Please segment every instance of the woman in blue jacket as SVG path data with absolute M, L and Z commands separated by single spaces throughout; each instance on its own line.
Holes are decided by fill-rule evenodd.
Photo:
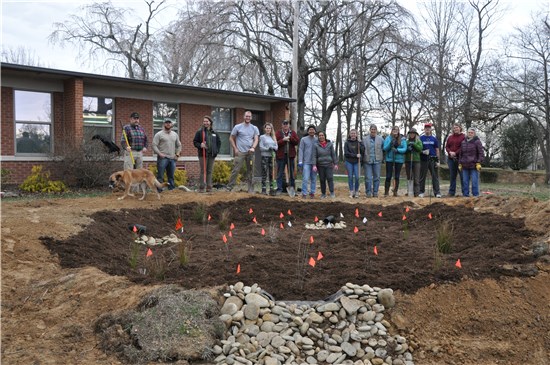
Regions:
M 401 169 L 404 162 L 404 157 L 407 150 L 407 145 L 406 138 L 400 135 L 398 126 L 394 126 L 392 129 L 390 134 L 386 138 L 383 145 L 383 149 L 386 154 L 386 171 L 385 190 L 384 195 L 388 197 L 392 177 L 393 175 L 395 180 L 393 192 L 394 197 L 398 195 L 398 191 Z

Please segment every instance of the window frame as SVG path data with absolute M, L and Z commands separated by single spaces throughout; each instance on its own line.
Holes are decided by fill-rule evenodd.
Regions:
M 54 115 L 54 105 L 53 92 L 39 90 L 23 89 L 16 88 L 18 89 L 13 89 L 13 105 L 14 145 L 14 154 L 21 156 L 46 156 L 52 153 L 54 146 L 53 147 L 54 137 L 54 123 L 53 119 Z M 17 93 L 30 93 L 43 94 L 48 96 L 49 104 L 48 121 L 44 121 L 28 119 L 18 119 L 18 112 Z M 22 131 L 20 137 L 18 137 L 18 125 L 28 125 L 47 126 L 49 134 L 45 134 L 44 136 L 49 138 L 47 151 L 43 152 L 22 152 L 18 151 L 17 145 L 20 139 L 23 138 L 23 133 L 29 131 Z M 41 148 L 35 141 L 32 148 Z
M 232 130 L 234 126 L 234 109 L 229 107 L 211 106 L 211 116 L 213 120 L 213 128 L 220 138 L 222 144 L 219 155 L 221 157 L 233 157 L 233 152 L 230 146 L 229 138 L 230 138 Z M 229 123 L 229 129 L 227 130 L 216 127 L 222 124 L 219 122 L 219 118 L 215 118 L 222 113 L 219 111 L 223 109 L 228 110 L 229 118 L 230 118 Z M 229 153 L 225 154 L 221 153 L 222 148 L 224 145 L 224 140 L 222 137 L 222 133 L 223 135 L 227 134 L 227 138 L 226 142 L 228 147 Z
M 83 95 L 83 108 L 82 112 L 83 122 L 83 128 L 84 138 L 88 137 L 90 138 L 93 136 L 87 136 L 86 131 L 87 127 L 96 129 L 99 128 L 100 130 L 110 128 L 110 132 L 108 135 L 111 140 L 115 139 L 116 132 L 115 117 L 114 119 L 115 111 L 115 98 L 110 96 Z M 94 98 L 98 99 L 100 98 L 111 99 L 111 108 L 107 110 L 111 110 L 111 120 L 110 124 L 105 124 L 89 122 L 86 122 L 86 117 L 84 113 L 84 106 L 85 108 L 84 98 Z

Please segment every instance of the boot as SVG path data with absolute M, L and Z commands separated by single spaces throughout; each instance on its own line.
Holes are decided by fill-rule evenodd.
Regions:
M 393 192 L 393 196 L 398 196 L 398 192 L 399 182 L 398 180 L 395 180 L 395 183 Z
M 389 192 L 391 181 L 386 180 L 385 183 L 385 185 L 384 196 L 388 196 L 389 194 Z

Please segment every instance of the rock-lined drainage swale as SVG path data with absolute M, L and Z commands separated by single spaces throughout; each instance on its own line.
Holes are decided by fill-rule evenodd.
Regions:
M 286 301 L 276 301 L 256 284 L 247 286 L 240 282 L 229 287 L 220 317 L 226 326 L 225 338 L 214 349 L 216 364 L 263 364 L 267 365 L 290 364 L 414 365 L 412 353 L 405 337 L 389 334 L 390 323 L 384 319 L 385 309 L 396 305 L 392 290 L 348 283 L 332 296 L 323 301 L 310 302 Z

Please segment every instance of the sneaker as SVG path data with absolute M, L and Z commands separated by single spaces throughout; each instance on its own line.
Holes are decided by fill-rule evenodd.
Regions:
M 280 196 L 282 193 L 283 192 L 279 190 L 278 189 L 275 193 L 276 196 Z
M 423 198 L 424 198 L 424 194 L 422 193 L 418 195 L 418 197 Z
M 442 195 L 440 194 L 436 194 L 436 198 L 442 198 Z
M 333 191 L 330 195 L 330 197 L 334 199 L 336 197 L 334 192 Z
M 307 197 L 307 195 L 303 194 L 302 197 L 304 199 L 308 198 Z
M 314 193 L 310 193 L 309 197 L 310 195 L 310 199 L 314 199 L 315 195 Z
M 324 194 L 323 193 L 320 197 L 320 199 L 326 199 L 326 195 Z
M 353 192 L 350 192 L 349 197 L 350 198 L 354 198 L 355 196 Z
M 359 198 L 360 194 L 359 190 L 358 192 L 357 190 L 354 195 L 355 198 Z
M 373 194 L 373 198 L 378 198 L 378 194 Z
M 232 191 L 232 187 L 228 186 L 224 189 L 228 192 L 231 192 Z

